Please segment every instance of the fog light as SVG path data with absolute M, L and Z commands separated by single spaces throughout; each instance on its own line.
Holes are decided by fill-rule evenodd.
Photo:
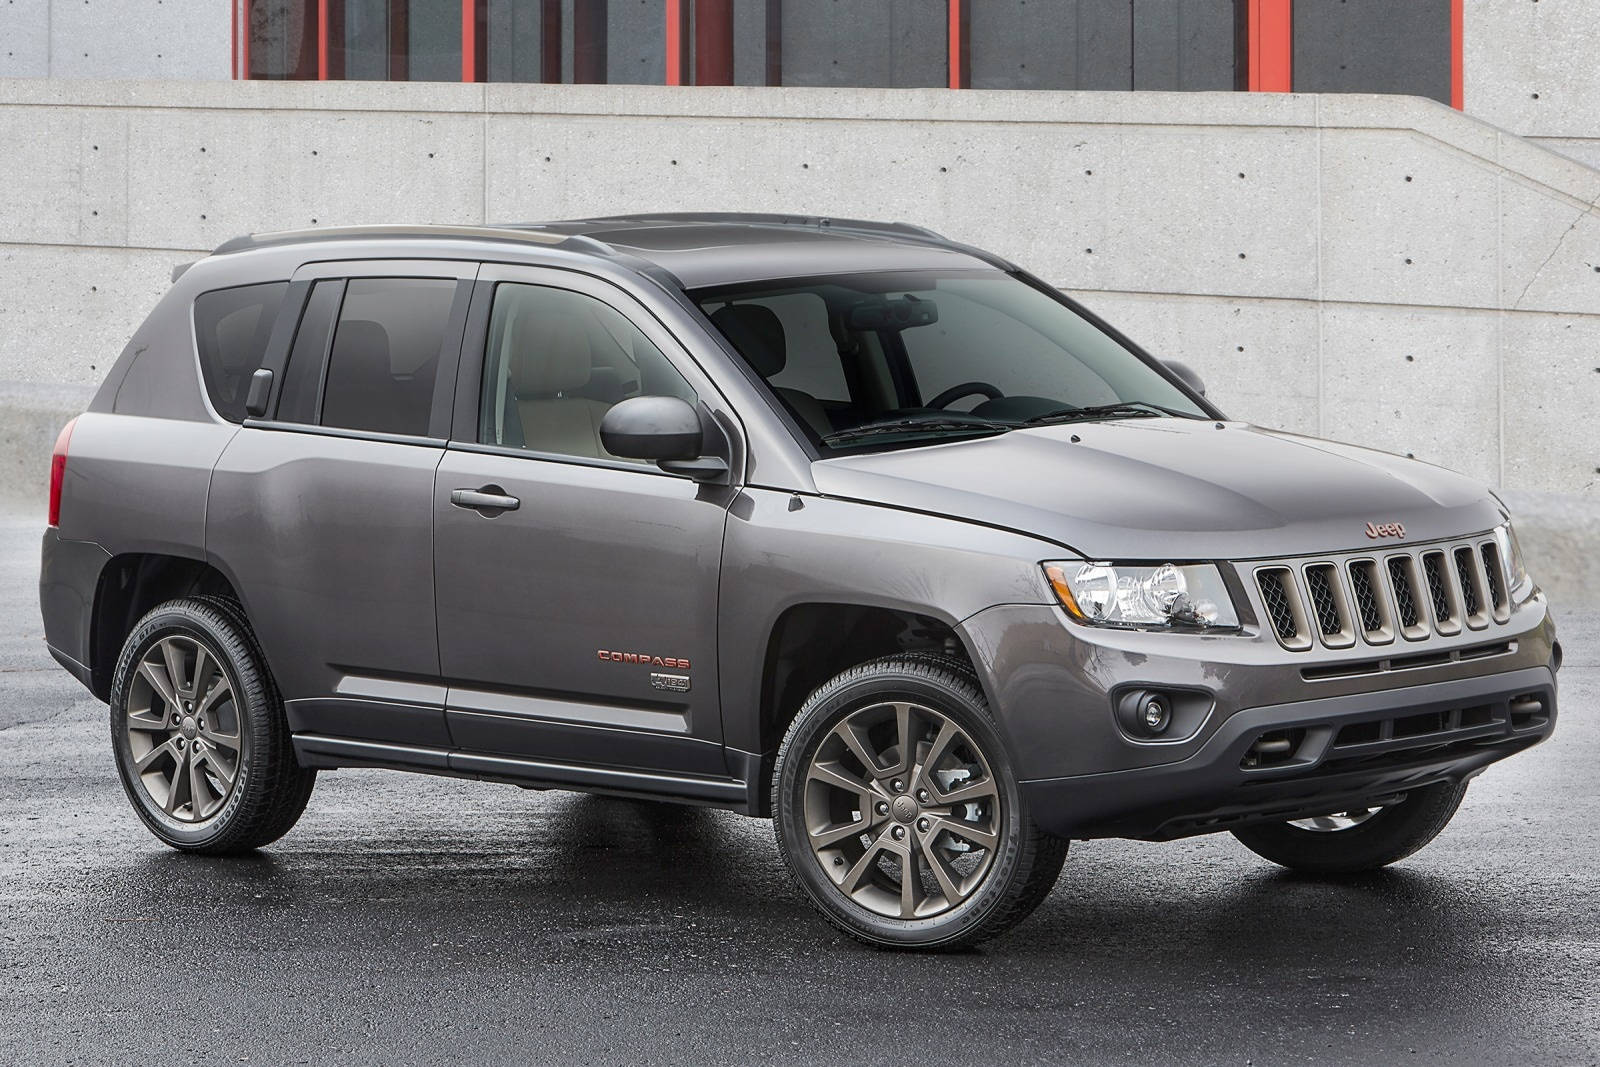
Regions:
M 1177 725 L 1186 730 L 1193 726 L 1193 716 L 1181 714 L 1171 693 L 1152 689 L 1135 689 L 1121 693 L 1116 702 L 1115 712 L 1123 731 L 1130 737 L 1137 740 L 1165 739 L 1165 735 L 1174 728 L 1175 716 L 1181 720 Z
M 1153 734 L 1158 734 L 1164 731 L 1170 722 L 1170 711 L 1166 701 L 1159 696 L 1151 695 L 1144 701 L 1141 711 L 1142 721 L 1147 731 Z

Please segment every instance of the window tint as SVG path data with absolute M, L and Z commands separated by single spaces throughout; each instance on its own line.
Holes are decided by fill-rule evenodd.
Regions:
M 343 279 L 317 281 L 306 305 L 296 332 L 282 386 L 276 416 L 277 421 L 316 423 L 324 367 L 334 320 L 344 288 Z
M 566 290 L 523 284 L 501 284 L 496 289 L 490 324 L 480 409 L 480 442 L 587 458 L 615 458 L 601 446 L 598 431 L 603 414 L 617 401 L 639 395 L 671 395 L 695 402 L 695 393 L 662 352 L 622 314 L 597 298 Z
M 245 419 L 245 400 L 251 376 L 262 362 L 276 315 L 288 287 L 286 281 L 214 291 L 200 295 L 195 302 L 194 314 L 200 364 L 205 384 L 213 406 L 222 417 L 236 423 Z
M 349 280 L 330 352 L 323 393 L 321 425 L 418 436 L 427 436 L 442 346 L 457 282 L 445 279 L 386 278 Z

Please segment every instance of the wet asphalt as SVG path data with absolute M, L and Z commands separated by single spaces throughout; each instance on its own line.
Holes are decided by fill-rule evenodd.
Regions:
M 1433 845 L 1402 865 L 1358 880 L 1324 881 L 1282 873 L 1223 836 L 1163 844 L 1099 841 L 1075 845 L 1059 885 L 1037 914 L 1007 937 L 966 955 L 925 957 L 871 951 L 834 935 L 786 882 L 766 823 L 724 813 L 375 771 L 325 772 L 298 828 L 272 848 L 241 860 L 186 857 L 159 846 L 130 811 L 111 766 L 105 710 L 50 660 L 41 643 L 36 591 L 38 523 L 0 521 L 0 1063 L 884 1063 L 930 1065 L 1043 1062 L 1144 1063 L 1600 1063 L 1600 714 L 1600 614 L 1563 616 L 1562 719 L 1553 740 L 1479 777 L 1454 822 Z

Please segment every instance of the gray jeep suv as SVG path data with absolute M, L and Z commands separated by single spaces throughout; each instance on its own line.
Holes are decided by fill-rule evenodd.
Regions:
M 178 274 L 55 453 L 40 595 L 51 653 L 109 707 L 114 758 L 136 813 L 168 845 L 205 854 L 256 849 L 291 829 L 324 768 L 382 767 L 722 807 L 774 820 L 780 852 L 806 896 L 843 931 L 877 945 L 952 949 L 1004 931 L 1048 894 L 1073 837 L 1174 838 L 1226 830 L 1270 861 L 1317 873 L 1364 871 L 1408 856 L 1444 828 L 1473 775 L 1551 734 L 1560 654 L 1545 599 L 1525 572 L 1505 508 L 1480 485 L 1432 465 L 1229 421 L 1183 365 L 1158 362 L 1068 298 L 1001 258 L 912 226 L 782 216 L 663 215 L 491 228 L 362 228 L 241 237 Z

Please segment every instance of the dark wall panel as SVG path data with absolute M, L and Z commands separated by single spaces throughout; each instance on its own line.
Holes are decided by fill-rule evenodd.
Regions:
M 1132 46 L 1133 28 L 1131 0 L 971 0 L 969 49 L 972 88 L 1124 90 L 1133 88 Z
M 1451 99 L 1451 62 L 1450 0 L 1296 0 L 1293 11 L 1293 89 L 1305 92 L 1343 92 L 1398 93 L 1426 96 L 1448 104 Z
M 1235 5 L 1233 0 L 1133 0 L 1134 34 L 1133 86 L 1134 90 L 1231 91 L 1235 86 Z
M 947 86 L 947 8 L 945 0 L 785 0 L 782 6 L 782 84 L 794 86 L 913 87 Z

